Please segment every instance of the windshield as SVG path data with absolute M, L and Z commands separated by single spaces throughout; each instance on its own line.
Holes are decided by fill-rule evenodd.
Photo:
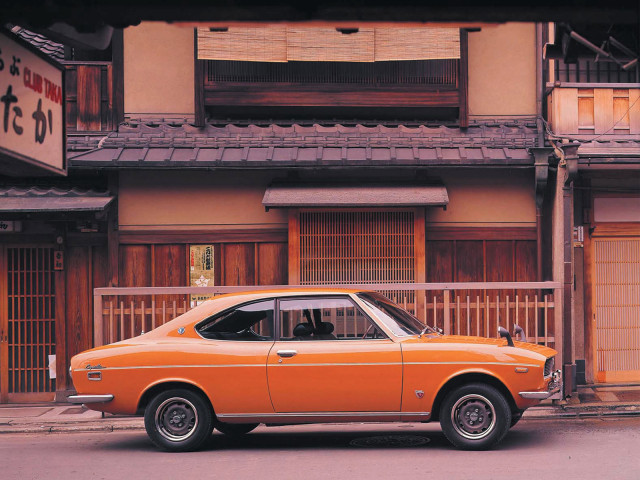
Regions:
M 384 295 L 374 292 L 363 292 L 357 294 L 358 298 L 362 300 L 367 306 L 373 310 L 377 318 L 385 324 L 394 334 L 398 336 L 417 335 L 426 330 L 431 333 L 437 333 L 432 328 L 425 325 L 411 314 L 386 298 Z

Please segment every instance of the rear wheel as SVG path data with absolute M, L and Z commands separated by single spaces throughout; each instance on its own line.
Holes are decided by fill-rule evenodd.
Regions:
M 443 401 L 440 412 L 440 421 L 443 432 L 449 441 L 456 447 L 467 450 L 483 450 L 491 448 L 501 441 L 506 434 L 512 421 L 510 408 L 504 396 L 496 389 L 490 385 L 475 383 L 459 387 L 449 393 Z
M 221 422 L 214 422 L 214 428 L 224 434 L 229 436 L 236 437 L 242 436 L 252 431 L 259 425 L 258 423 L 248 424 L 233 424 Z
M 157 394 L 148 404 L 145 411 L 145 427 L 149 437 L 156 446 L 168 451 L 190 451 L 199 448 L 208 437 L 212 429 L 212 413 L 211 408 L 206 400 L 201 394 L 185 389 L 172 389 Z

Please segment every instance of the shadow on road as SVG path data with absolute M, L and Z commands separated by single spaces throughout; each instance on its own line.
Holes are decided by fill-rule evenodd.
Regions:
M 320 430 L 299 432 L 274 427 L 253 432 L 241 437 L 231 437 L 215 432 L 203 446 L 201 451 L 237 451 L 260 450 L 297 451 L 317 449 L 346 450 L 415 450 L 425 449 L 450 451 L 455 449 L 447 440 L 441 431 L 413 429 L 407 431 L 385 430 L 350 431 L 346 426 L 344 431 L 324 431 Z M 550 441 L 542 432 L 513 429 L 494 450 L 511 450 L 527 449 Z M 113 437 L 99 447 L 110 450 L 143 451 L 158 451 L 144 433 L 131 438 Z M 355 446 L 350 443 L 362 444 L 357 440 L 368 439 L 372 437 L 394 437 L 387 447 L 384 443 L 371 446 Z M 392 441 L 402 436 L 426 440 L 419 445 L 398 446 L 399 442 Z

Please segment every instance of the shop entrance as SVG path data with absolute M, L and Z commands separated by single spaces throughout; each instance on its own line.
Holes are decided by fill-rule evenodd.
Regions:
M 596 382 L 640 382 L 640 237 L 602 237 L 593 240 L 593 303 Z
M 19 402 L 53 401 L 56 388 L 55 373 L 55 364 L 52 357 L 55 353 L 56 341 L 54 249 L 49 246 L 22 246 L 0 245 L 0 403 Z

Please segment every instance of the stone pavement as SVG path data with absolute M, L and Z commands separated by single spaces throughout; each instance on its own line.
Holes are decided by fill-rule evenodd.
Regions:
M 85 406 L 57 403 L 47 403 L 43 404 L 0 404 L 0 433 L 53 433 L 76 432 L 107 432 L 121 430 L 143 430 L 144 426 L 142 417 L 136 417 L 106 414 L 89 410 Z M 580 386 L 570 399 L 563 401 L 546 401 L 537 406 L 526 411 L 524 415 L 525 419 L 556 418 L 576 418 L 600 416 L 640 416 L 640 384 L 635 385 L 600 385 Z

